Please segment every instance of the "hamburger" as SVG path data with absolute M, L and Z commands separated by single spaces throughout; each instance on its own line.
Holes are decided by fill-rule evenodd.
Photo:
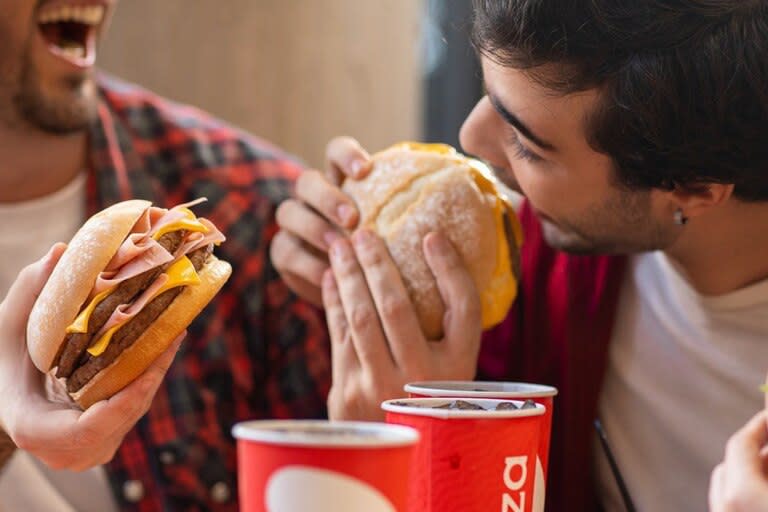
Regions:
M 118 203 L 94 215 L 75 234 L 37 299 L 30 314 L 27 330 L 28 351 L 36 367 L 43 372 L 52 372 L 65 383 L 69 396 L 84 409 L 97 402 L 112 396 L 139 376 L 159 357 L 202 310 L 226 282 L 231 273 L 230 265 L 212 255 L 213 247 L 226 240 L 221 232 L 206 218 L 197 218 L 190 209 L 205 198 L 168 209 L 153 206 L 149 201 L 133 200 Z
M 422 240 L 430 231 L 438 231 L 450 240 L 463 260 L 479 292 L 482 305 L 482 325 L 485 330 L 502 322 L 517 294 L 517 277 L 519 273 L 519 247 L 522 242 L 522 231 L 509 197 L 504 187 L 485 164 L 460 154 L 452 147 L 440 144 L 401 143 L 373 155 L 371 172 L 362 180 L 345 180 L 342 189 L 354 199 L 360 212 L 360 226 L 370 229 L 384 240 L 393 259 L 398 268 L 415 309 L 424 335 L 429 339 L 438 339 L 442 336 L 445 307 L 436 282 L 423 254 Z

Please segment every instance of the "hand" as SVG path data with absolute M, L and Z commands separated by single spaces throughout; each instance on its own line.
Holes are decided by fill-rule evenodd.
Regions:
M 444 339 L 437 341 L 427 341 L 423 335 L 407 291 L 383 241 L 368 230 L 360 229 L 352 237 L 352 243 L 346 239 L 337 240 L 331 247 L 331 269 L 323 275 L 322 293 L 332 344 L 332 371 L 333 381 L 328 400 L 329 416 L 334 419 L 379 420 L 385 416 L 379 405 L 384 400 L 403 396 L 403 386 L 410 381 L 434 379 L 471 379 L 475 376 L 481 333 L 481 312 L 478 292 L 459 255 L 445 237 L 433 232 L 425 237 L 423 247 L 428 264 L 436 278 L 446 309 L 444 320 Z
M 709 496 L 710 512 L 755 512 L 768 511 L 768 409 L 758 414 L 729 440 L 726 449 L 725 460 L 714 469 L 711 478 Z
M 329 142 L 326 152 L 326 168 L 324 173 L 314 170 L 306 170 L 298 179 L 295 189 L 295 198 L 284 201 L 278 208 L 276 216 L 280 229 L 271 243 L 270 256 L 275 267 L 289 287 L 301 297 L 318 306 L 322 304 L 320 287 L 323 273 L 329 268 L 327 253 L 332 242 L 340 237 L 344 230 L 352 230 L 357 224 L 359 216 L 355 203 L 338 188 L 346 177 L 360 178 L 366 175 L 370 168 L 369 154 L 354 139 L 347 137 L 338 137 Z
M 49 400 L 45 387 L 45 376 L 36 369 L 27 353 L 25 337 L 28 316 L 36 299 L 64 250 L 64 244 L 56 244 L 44 258 L 22 270 L 0 306 L 0 397 L 0 428 L 6 432 L 18 447 L 27 451 L 54 469 L 83 470 L 110 461 L 125 435 L 147 410 L 184 336 L 180 336 L 171 346 L 145 373 L 123 390 L 108 400 L 97 403 L 84 412 L 75 405 Z

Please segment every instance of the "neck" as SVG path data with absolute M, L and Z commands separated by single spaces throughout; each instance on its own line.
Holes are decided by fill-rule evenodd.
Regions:
M 53 135 L 29 128 L 21 129 L 0 125 L 0 203 L 18 202 L 38 198 L 52 193 L 60 189 L 68 183 L 83 169 L 85 162 L 87 135 L 85 131 L 67 135 Z
M 689 224 L 682 228 L 684 232 L 674 244 L 666 252 L 684 268 L 691 283 L 696 290 L 703 295 L 720 295 L 734 291 L 768 278 L 768 239 L 765 235 L 768 230 L 768 203 L 749 203 L 731 199 L 727 204 L 720 206 L 704 215 L 691 220 Z

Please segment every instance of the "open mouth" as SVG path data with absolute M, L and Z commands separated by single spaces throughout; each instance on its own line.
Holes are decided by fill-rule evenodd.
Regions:
M 44 7 L 40 12 L 37 20 L 41 33 L 48 44 L 49 49 L 54 53 L 80 66 L 92 62 L 94 58 L 96 29 L 103 19 L 105 12 L 105 7 L 101 5 L 57 5 Z

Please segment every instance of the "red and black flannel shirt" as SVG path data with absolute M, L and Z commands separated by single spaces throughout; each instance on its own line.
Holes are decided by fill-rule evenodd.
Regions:
M 145 512 L 174 511 L 237 511 L 236 450 L 230 431 L 234 423 L 244 420 L 263 418 L 325 417 L 325 399 L 330 386 L 330 349 L 322 313 L 291 294 L 271 265 L 267 246 L 276 232 L 275 213 L 277 205 L 290 194 L 292 181 L 300 171 L 299 165 L 277 149 L 208 116 L 196 109 L 166 101 L 140 88 L 106 77 L 100 77 L 99 115 L 90 132 L 90 171 L 87 190 L 89 214 L 120 200 L 143 197 L 164 208 L 205 196 L 209 201 L 195 207 L 196 213 L 213 221 L 228 238 L 216 251 L 219 257 L 232 263 L 233 275 L 222 291 L 188 329 L 188 334 L 149 411 L 129 433 L 107 469 L 116 500 L 123 509 Z

